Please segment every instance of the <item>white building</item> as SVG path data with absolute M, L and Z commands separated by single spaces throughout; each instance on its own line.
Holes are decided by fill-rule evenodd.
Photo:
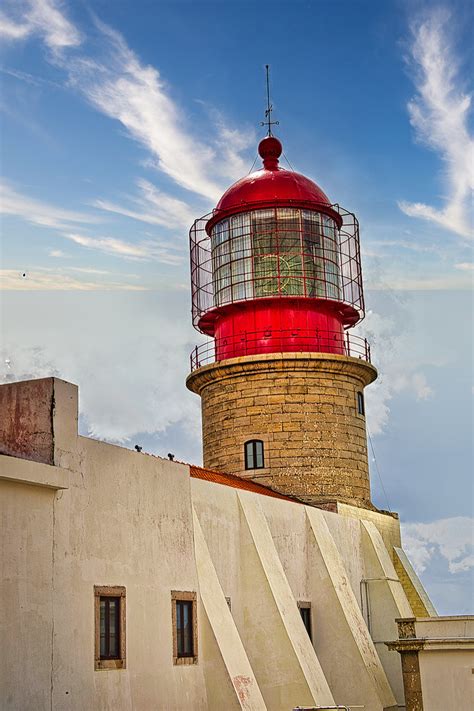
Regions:
M 308 506 L 239 478 L 195 468 L 77 435 L 77 387 L 54 378 L 0 386 L 0 459 L 2 530 L 1 708 L 18 711 L 43 710 L 266 709 L 286 711 L 298 706 L 343 704 L 372 711 L 405 707 L 400 654 L 387 648 L 385 642 L 399 639 L 396 618 L 414 618 L 414 608 L 428 616 L 436 613 L 400 549 L 399 522 L 395 516 L 340 504 L 337 514 Z M 417 636 L 449 637 L 449 624 L 457 625 L 448 651 L 455 676 L 449 675 L 442 652 L 419 652 L 439 659 L 428 685 L 442 679 L 445 693 L 451 683 L 461 700 L 472 681 L 472 618 L 443 623 L 443 634 L 422 631 L 427 623 L 417 622 Z M 104 607 L 109 601 L 119 609 L 119 623 L 114 627 L 111 615 L 106 637 Z M 118 645 L 116 658 L 101 659 L 100 618 L 103 644 Z M 445 711 L 461 707 L 437 705 L 432 693 L 427 704 L 410 708 Z M 180 615 L 191 612 L 192 628 L 178 629 Z M 423 659 L 421 671 L 432 667 Z

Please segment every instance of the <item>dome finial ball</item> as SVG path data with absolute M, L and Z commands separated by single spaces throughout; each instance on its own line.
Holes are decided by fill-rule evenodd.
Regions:
M 275 136 L 267 136 L 260 141 L 258 148 L 259 155 L 263 160 L 264 168 L 270 170 L 278 168 L 278 160 L 282 153 L 282 144 Z

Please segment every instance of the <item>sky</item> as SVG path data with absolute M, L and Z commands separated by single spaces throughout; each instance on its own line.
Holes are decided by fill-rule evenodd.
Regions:
M 2 277 L 0 378 L 7 380 L 56 375 L 80 385 L 80 433 L 166 456 L 170 450 L 182 461 L 201 462 L 199 400 L 184 387 L 191 348 L 204 338 L 191 328 L 188 233 L 192 221 L 211 210 L 228 185 L 252 170 L 265 107 L 264 64 L 271 65 L 272 102 L 286 161 L 296 170 L 315 180 L 333 201 L 356 213 L 360 223 L 367 316 L 357 329 L 370 340 L 379 377 L 366 393 L 372 487 L 374 504 L 400 513 L 405 548 L 441 614 L 472 613 L 473 416 L 472 107 L 472 4 L 466 0 L 445 3 L 362 0 L 166 2 L 157 0 L 6 0 L 0 13 Z

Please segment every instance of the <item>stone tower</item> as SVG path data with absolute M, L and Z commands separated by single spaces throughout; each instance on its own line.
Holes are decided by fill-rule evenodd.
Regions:
M 202 408 L 204 466 L 249 478 L 310 503 L 329 506 L 336 501 L 371 508 L 363 389 L 377 377 L 367 342 L 347 331 L 364 317 L 358 222 L 353 214 L 332 203 L 315 183 L 298 173 L 280 168 L 281 142 L 270 133 L 258 146 L 264 167 L 242 179 L 229 188 L 211 214 L 194 222 L 190 235 L 194 326 L 213 340 L 193 350 L 187 387 L 201 396 Z

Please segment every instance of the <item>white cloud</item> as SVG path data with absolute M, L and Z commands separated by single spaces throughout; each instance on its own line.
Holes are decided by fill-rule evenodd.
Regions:
M 188 204 L 163 192 L 147 180 L 139 179 L 137 184 L 141 194 L 137 197 L 128 197 L 135 205 L 134 209 L 105 200 L 97 200 L 93 203 L 94 207 L 110 212 L 129 217 L 142 222 L 169 227 L 179 227 L 188 229 L 194 221 L 196 213 L 192 211 Z
M 112 294 L 67 294 L 59 300 L 53 294 L 37 293 L 36 310 L 31 310 L 31 304 L 17 299 L 15 294 L 5 294 L 5 338 L 0 349 L 0 379 L 18 380 L 56 375 L 79 385 L 82 431 L 98 438 L 127 443 L 139 433 L 155 434 L 158 442 L 161 433 L 177 425 L 183 434 L 175 451 L 178 458 L 198 461 L 200 436 L 200 398 L 186 390 L 185 380 L 189 367 L 189 354 L 194 343 L 195 334 L 188 320 L 188 296 L 180 293 L 124 292 L 117 291 Z
M 120 290 L 135 291 L 145 290 L 142 286 L 112 279 L 97 279 L 93 281 L 87 281 L 75 278 L 67 274 L 62 270 L 39 268 L 33 268 L 32 270 L 22 271 L 11 269 L 0 269 L 2 291 L 8 290 L 17 291 L 95 291 L 99 290 L 112 291 Z M 109 272 L 85 268 L 81 271 L 78 267 L 75 271 L 94 276 L 106 276 Z
M 474 269 L 474 263 L 464 262 L 463 263 L 459 263 L 455 264 L 455 268 L 462 271 L 473 271 Z
M 9 18 L 2 12 L 0 12 L 0 36 L 9 39 L 20 39 L 30 34 L 32 30 L 31 25 L 28 23 L 15 22 Z
M 422 253 L 437 253 L 440 251 L 438 246 L 421 244 L 416 240 L 409 241 L 407 240 L 372 239 L 370 240 L 366 240 L 362 246 L 363 251 L 365 246 L 369 248 L 373 245 L 383 249 L 388 248 L 402 249 Z
M 439 555 L 447 561 L 450 573 L 454 574 L 474 568 L 473 540 L 474 520 L 468 517 L 453 517 L 426 523 L 402 523 L 403 545 L 417 572 L 421 573 L 426 570 L 435 556 Z
M 107 275 L 111 274 L 111 272 L 107 270 L 103 270 L 99 269 L 82 267 L 67 267 L 66 269 L 80 273 L 96 275 Z
M 223 176 L 241 177 L 240 152 L 249 145 L 251 135 L 218 126 L 209 142 L 205 143 L 193 136 L 187 127 L 183 118 L 184 113 L 171 98 L 171 93 L 155 67 L 143 65 L 118 32 L 98 22 L 101 33 L 102 60 L 87 57 L 59 60 L 60 66 L 69 74 L 70 82 L 95 108 L 123 125 L 131 136 L 150 152 L 158 168 L 174 180 L 176 184 L 213 201 L 219 198 L 225 188 L 218 180 Z
M 67 233 L 64 236 L 77 244 L 87 248 L 97 250 L 108 255 L 141 261 L 158 261 L 164 264 L 173 265 L 180 265 L 183 261 L 183 255 L 179 252 L 166 244 L 156 240 L 150 240 L 138 243 L 132 243 L 111 237 L 91 237 L 78 234 Z
M 63 209 L 27 196 L 14 190 L 7 183 L 0 183 L 0 213 L 17 217 L 33 224 L 58 230 L 70 230 L 86 224 L 101 222 L 95 216 Z M 177 265 L 183 263 L 184 257 L 180 240 L 175 243 L 170 243 L 154 238 L 145 241 L 133 243 L 109 236 L 93 237 L 89 235 L 69 231 L 63 232 L 63 236 L 81 246 L 111 255 L 130 259 L 146 261 L 159 261 L 164 264 Z M 174 207 L 178 213 L 183 203 L 167 196 L 161 208 L 163 220 L 165 211 L 172 211 Z M 150 195 L 148 199 L 152 203 L 152 198 L 159 199 L 158 194 L 153 192 L 154 187 L 142 180 L 143 190 L 147 190 Z M 49 255 L 56 258 L 65 256 L 61 250 L 52 250 Z M 184 216 L 181 212 L 180 219 Z
M 404 392 L 410 394 L 418 402 L 429 399 L 434 393 L 422 369 L 427 365 L 439 365 L 432 353 L 428 353 L 421 358 L 414 351 L 413 344 L 415 337 L 410 326 L 408 306 L 400 299 L 393 295 L 391 308 L 392 318 L 382 315 L 371 310 L 367 312 L 365 320 L 357 328 L 357 333 L 367 338 L 371 347 L 371 359 L 378 369 L 379 374 L 377 379 L 366 391 L 367 408 L 366 412 L 368 430 L 372 436 L 384 433 L 389 421 L 391 400 L 398 394 Z
M 423 20 L 412 24 L 411 65 L 414 72 L 417 94 L 408 104 L 411 123 L 419 140 L 433 150 L 438 153 L 445 166 L 444 173 L 446 188 L 446 204 L 442 210 L 422 203 L 401 201 L 399 206 L 408 216 L 426 219 L 462 236 L 473 235 L 471 205 L 473 182 L 474 141 L 469 131 L 468 119 L 471 105 L 471 96 L 464 93 L 458 71 L 459 63 L 448 33 L 452 25 L 450 15 L 444 10 L 434 10 Z
M 5 182 L 0 182 L 0 213 L 13 216 L 19 217 L 30 223 L 46 227 L 50 227 L 56 229 L 68 229 L 73 225 L 97 223 L 99 219 L 87 214 L 63 209 L 27 196 L 16 191 Z
M 241 131 L 230 126 L 216 110 L 208 109 L 209 128 L 206 140 L 195 137 L 186 120 L 186 112 L 173 100 L 171 91 L 155 67 L 143 64 L 118 32 L 96 20 L 100 36 L 96 56 L 68 52 L 54 53 L 50 56 L 52 62 L 66 73 L 69 86 L 75 89 L 100 112 L 122 124 L 130 136 L 149 152 L 148 164 L 163 172 L 180 187 L 195 193 L 214 203 L 228 186 L 229 180 L 239 179 L 247 170 L 247 162 L 242 156 L 254 141 L 254 130 Z M 139 209 L 107 200 L 100 200 L 95 204 L 99 208 L 153 224 L 189 226 L 196 214 L 186 203 L 165 193 L 146 181 L 138 181 L 142 196 L 137 201 Z M 60 13 L 60 6 L 51 0 L 34 0 L 22 14 L 33 27 L 49 28 L 45 41 L 51 47 L 75 47 L 80 41 L 77 31 Z M 16 25 L 10 32 L 18 34 L 21 30 Z
M 0 13 L 0 34 L 11 40 L 17 40 L 25 38 L 31 35 L 40 35 L 48 47 L 55 51 L 70 47 L 75 47 L 81 44 L 81 34 L 73 24 L 68 20 L 63 12 L 62 3 L 55 0 L 28 0 L 21 2 L 16 0 L 8 2 L 6 7 L 10 10 L 14 17 L 8 16 L 4 13 Z
M 364 257 L 371 256 L 376 258 L 375 268 L 365 267 L 365 288 L 375 291 L 402 292 L 421 291 L 472 290 L 472 279 L 468 269 L 456 267 L 462 274 L 452 273 L 442 274 L 438 272 L 430 276 L 418 276 L 417 274 L 400 276 L 403 271 L 398 261 L 387 262 L 387 258 L 382 255 L 372 254 L 365 252 Z M 382 278 L 380 268 L 380 263 L 383 258 L 388 264 Z

